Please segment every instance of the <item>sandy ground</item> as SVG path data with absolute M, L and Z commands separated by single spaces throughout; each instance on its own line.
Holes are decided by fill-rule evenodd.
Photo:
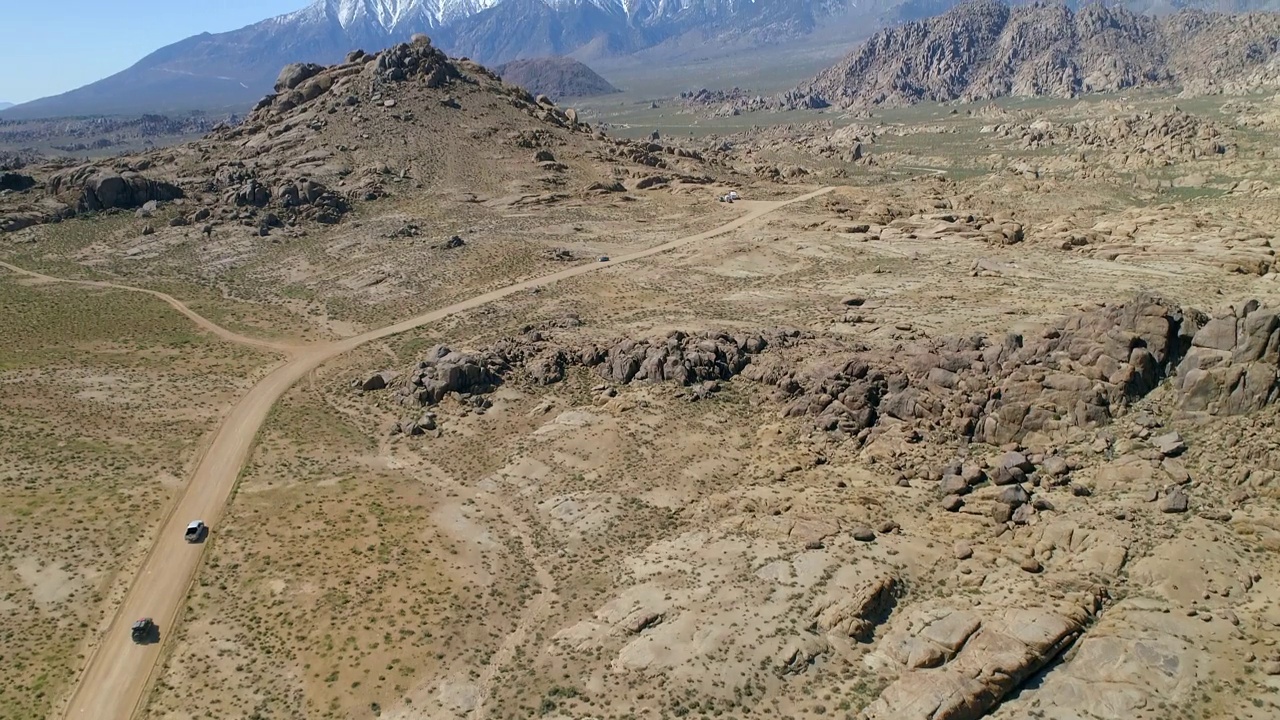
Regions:
M 127 629 L 135 618 L 150 617 L 164 630 L 173 626 L 201 557 L 202 545 L 181 542 L 182 531 L 192 519 L 203 519 L 216 533 L 219 520 L 257 434 L 276 400 L 301 378 L 331 358 L 369 342 L 400 333 L 485 305 L 520 291 L 528 290 L 606 267 L 603 263 L 574 266 L 549 276 L 519 283 L 374 331 L 315 349 L 288 347 L 245 338 L 213 324 L 170 296 L 152 292 L 203 328 L 227 340 L 288 351 L 293 357 L 252 388 L 225 419 L 176 505 L 171 510 L 121 606 L 108 627 L 106 637 L 91 656 L 64 715 L 71 718 L 128 718 L 134 716 L 160 654 L 160 644 L 134 646 L 127 636 Z M 734 230 L 792 202 L 807 201 L 830 190 L 825 188 L 790 201 L 753 203 L 743 217 L 713 230 L 612 259 L 613 265 L 634 261 Z M 92 282 L 95 287 L 119 285 Z M 27 273 L 50 281 L 49 276 Z

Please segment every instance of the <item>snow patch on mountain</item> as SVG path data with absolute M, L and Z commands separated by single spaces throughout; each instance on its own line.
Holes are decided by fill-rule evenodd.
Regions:
M 313 4 L 301 10 L 271 19 L 281 25 L 296 22 L 335 22 L 345 31 L 378 28 L 389 33 L 410 29 L 434 29 L 471 16 L 500 4 L 503 0 L 316 0 Z M 606 11 L 631 15 L 633 10 L 646 4 L 654 4 L 660 12 L 679 11 L 688 7 L 692 0 L 624 0 L 540 0 L 552 9 L 565 9 L 577 6 L 594 6 Z

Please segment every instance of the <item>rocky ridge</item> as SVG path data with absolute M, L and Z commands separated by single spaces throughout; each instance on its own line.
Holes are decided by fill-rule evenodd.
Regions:
M 918 102 L 980 101 L 1007 96 L 1074 97 L 1083 94 L 1139 88 L 1176 88 L 1195 95 L 1276 88 L 1280 83 L 1280 16 L 1265 14 L 1235 16 L 1186 11 L 1162 18 L 1135 14 L 1122 8 L 1091 4 L 1075 12 L 1062 4 L 1035 3 L 1013 7 L 991 0 L 977 0 L 961 4 L 937 17 L 882 30 L 841 61 L 807 83 L 775 98 L 775 107 L 833 107 L 906 106 Z
M 721 382 L 738 377 L 773 388 L 784 417 L 808 418 L 817 429 L 872 443 L 880 433 L 902 433 L 914 443 L 926 439 L 957 439 L 999 446 L 1042 438 L 1066 438 L 1071 430 L 1105 426 L 1126 407 L 1172 380 L 1176 406 L 1186 413 L 1237 415 L 1255 411 L 1280 399 L 1280 310 L 1253 302 L 1209 318 L 1153 298 L 1139 297 L 1133 301 L 1078 311 L 1035 334 L 1011 333 L 1002 338 L 952 337 L 897 347 L 889 356 L 861 345 L 821 339 L 794 329 L 751 334 L 675 332 L 663 338 L 565 345 L 537 328 L 473 354 L 439 347 L 409 373 L 379 373 L 356 383 L 363 391 L 393 387 L 404 402 L 421 407 L 437 405 L 449 395 L 483 396 L 518 368 L 537 384 L 560 383 L 571 366 L 590 368 L 609 383 L 670 382 L 691 388 L 690 398 L 704 398 L 718 391 Z M 862 298 L 849 298 L 844 303 L 854 309 L 866 304 Z

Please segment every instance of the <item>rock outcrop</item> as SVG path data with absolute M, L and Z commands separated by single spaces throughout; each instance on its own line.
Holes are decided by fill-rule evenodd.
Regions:
M 792 329 L 749 334 L 675 332 L 658 339 L 567 345 L 532 329 L 481 352 L 464 353 L 438 347 L 409 374 L 397 393 L 422 405 L 435 405 L 450 393 L 479 394 L 489 392 L 518 368 L 535 384 L 559 383 L 571 366 L 590 368 L 610 383 L 665 382 L 708 389 L 734 376 L 773 387 L 785 417 L 810 418 L 817 428 L 868 441 L 881 431 L 884 419 L 921 433 L 1000 445 L 1106 425 L 1120 411 L 1171 379 L 1180 406 L 1184 411 L 1236 416 L 1280 400 L 1280 310 L 1263 308 L 1254 301 L 1211 320 L 1158 299 L 1142 296 L 1130 301 L 1076 312 L 1036 333 L 1011 333 L 998 340 L 982 336 L 944 338 L 904 345 L 889 354 L 845 342 L 791 352 L 763 352 L 802 344 L 814 337 Z M 1034 468 L 1016 457 L 989 471 L 996 485 L 1020 484 Z M 958 477 L 954 495 L 963 495 L 971 481 Z M 1013 510 L 1029 501 L 1024 498 L 1003 503 Z M 811 354 L 805 361 L 794 356 L 803 351 Z M 1050 474 L 1065 475 L 1065 466 Z
M 996 341 L 985 337 L 951 338 L 903 347 L 891 363 L 871 351 L 855 352 L 840 359 L 829 359 L 796 369 L 773 358 L 749 367 L 745 377 L 778 387 L 789 416 L 813 416 L 819 428 L 855 435 L 867 433 L 886 415 L 924 430 L 947 432 L 996 445 L 1021 440 L 1031 433 L 1052 433 L 1076 427 L 1105 424 L 1119 408 L 1155 389 L 1189 345 L 1192 327 L 1181 310 L 1153 299 L 1139 299 L 1129 303 L 1107 306 L 1069 316 L 1034 338 L 1014 333 Z
M 1184 411 L 1222 415 L 1238 415 L 1258 410 L 1280 398 L 1280 312 L 1274 308 L 1262 308 L 1255 300 L 1223 313 L 1208 321 L 1192 339 L 1192 346 L 1178 366 L 1175 384 L 1179 392 L 1179 405 Z
M 374 54 L 355 50 L 337 65 L 292 64 L 281 71 L 275 86 L 239 124 L 218 123 L 205 138 L 180 146 L 68 169 L 51 164 L 28 170 L 57 200 L 79 211 L 137 207 L 150 201 L 186 197 L 191 208 L 173 227 L 243 227 L 250 234 L 267 235 L 277 230 L 297 236 L 307 223 L 336 224 L 357 205 L 392 195 L 427 191 L 442 183 L 490 195 L 495 204 L 547 203 L 571 197 L 560 189 L 598 187 L 606 179 L 595 162 L 636 165 L 630 187 L 706 182 L 700 153 L 653 141 L 611 140 L 544 96 L 536 97 L 471 61 L 450 59 L 422 35 Z M 6 197 L 0 204 L 5 231 L 58 219 L 21 198 Z M 547 177 L 531 176 L 526 166 L 511 161 L 529 150 L 555 158 L 537 164 Z M 483 148 L 504 162 L 454 163 L 449 159 Z M 651 169 L 663 170 L 664 182 L 655 182 Z
M 1092 151 L 1089 156 L 1095 158 L 1100 151 L 1111 165 L 1122 167 L 1161 167 L 1177 162 L 1225 155 L 1236 151 L 1235 145 L 1217 124 L 1174 108 L 1170 112 L 1158 113 L 1150 112 L 1088 119 L 1073 123 L 1055 124 L 1041 120 L 1025 123 L 1015 122 L 990 125 L 983 128 L 984 134 L 1013 141 L 1022 150 L 1036 150 L 1051 148 L 1072 151 Z
M 407 377 L 397 392 L 421 405 L 435 405 L 450 393 L 469 395 L 485 393 L 500 385 L 508 374 L 519 367 L 532 382 L 543 385 L 556 383 L 564 379 L 567 369 L 577 366 L 591 368 L 604 379 L 621 384 L 636 382 L 673 382 L 686 386 L 729 379 L 742 372 L 752 357 L 773 345 L 784 344 L 799 336 L 800 332 L 782 330 L 766 333 L 731 335 L 724 333 L 690 334 L 675 332 L 659 340 L 639 341 L 628 339 L 605 345 L 590 342 L 571 348 L 549 341 L 537 330 L 501 342 L 482 352 L 459 352 L 443 346 L 434 347 Z
M 865 720 L 978 720 L 1012 690 L 1074 643 L 1097 607 L 1078 607 L 1069 612 L 1045 608 L 1009 608 L 982 613 L 948 608 L 914 608 L 897 621 L 881 644 L 882 652 L 905 670 L 860 716 Z
M 149 178 L 138 172 L 130 171 L 118 172 L 113 169 L 90 165 L 86 165 L 56 174 L 49 181 L 49 193 L 58 196 L 63 196 L 81 212 L 91 212 L 112 209 L 128 209 L 137 208 L 151 201 L 168 201 L 183 197 L 183 190 L 174 184 Z

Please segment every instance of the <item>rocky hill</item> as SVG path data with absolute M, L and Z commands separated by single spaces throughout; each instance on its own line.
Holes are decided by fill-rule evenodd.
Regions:
M 266 95 L 240 125 L 220 124 L 207 136 L 190 144 L 68 168 L 66 162 L 24 167 L 23 190 L 0 200 L 0 233 L 89 212 L 135 208 L 173 201 L 182 206 L 174 227 L 203 224 L 207 234 L 220 223 L 250 227 L 263 234 L 312 222 L 334 224 L 357 205 L 392 195 L 415 195 L 460 188 L 509 205 L 552 202 L 575 193 L 621 191 L 627 176 L 616 163 L 632 164 L 641 176 L 663 171 L 663 182 L 700 181 L 698 155 L 659 144 L 610 139 L 578 121 L 577 114 L 507 83 L 475 62 L 451 60 L 423 37 L 372 55 L 356 51 L 338 65 L 292 64 L 279 73 L 273 94 Z
M 547 57 L 513 61 L 499 66 L 494 70 L 505 81 L 523 87 L 531 93 L 545 95 L 555 100 L 563 98 L 598 96 L 620 91 L 586 65 L 571 58 L 563 57 Z
M 783 97 L 781 103 L 787 107 L 903 105 L 926 101 L 978 101 L 1007 96 L 1042 96 L 1065 97 L 1135 88 L 1182 88 L 1195 93 L 1236 92 L 1280 86 L 1280 14 L 1222 15 L 1189 10 L 1159 18 L 1134 13 L 1123 8 L 1092 5 L 1076 11 L 1062 4 L 1038 3 L 1015 7 L 993 0 L 977 0 L 959 6 L 935 18 L 880 31 L 837 64 Z

